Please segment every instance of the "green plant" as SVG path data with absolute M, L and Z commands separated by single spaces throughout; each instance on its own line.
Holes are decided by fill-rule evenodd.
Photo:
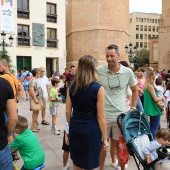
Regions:
M 0 58 L 2 58 L 6 59 L 9 65 L 9 68 L 10 72 L 14 74 L 15 70 L 15 68 L 12 64 L 11 55 L 10 57 L 8 53 L 5 49 L 4 51 L 0 51 Z

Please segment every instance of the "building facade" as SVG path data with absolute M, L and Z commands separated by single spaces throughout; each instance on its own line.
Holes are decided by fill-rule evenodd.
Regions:
M 44 67 L 47 71 L 47 76 L 51 76 L 53 72 L 59 69 L 63 73 L 66 63 L 66 33 L 65 35 L 66 30 L 65 25 L 66 25 L 65 20 L 65 0 L 17 0 L 13 1 L 14 9 L 14 33 L 12 36 L 14 37 L 13 46 L 11 47 L 6 47 L 6 49 L 12 58 L 13 64 L 16 68 L 22 70 L 25 65 L 30 70 L 33 68 Z M 6 37 L 7 37 L 11 34 L 7 34 Z
M 162 70 L 163 69 L 170 70 L 170 38 L 170 1 L 168 0 L 162 0 L 162 15 L 160 20 L 159 31 L 159 53 L 158 62 L 158 69 Z
M 119 46 L 120 50 L 121 60 L 128 60 L 128 56 L 125 52 L 125 45 L 129 43 L 129 0 L 114 0 L 114 2 L 109 0 L 67 0 L 68 4 L 66 6 L 66 36 L 67 58 L 67 67 L 69 68 L 71 64 L 77 65 L 77 62 L 80 57 L 84 55 L 89 54 L 93 56 L 97 59 L 99 65 L 106 63 L 105 54 L 105 47 L 111 44 L 115 44 Z
M 152 13 L 145 13 L 137 12 L 134 12 L 130 13 L 130 42 L 134 45 L 132 46 L 137 46 L 138 50 L 145 49 L 149 49 L 150 47 L 150 43 L 149 41 L 150 39 L 158 36 L 159 20 L 161 15 L 160 14 Z

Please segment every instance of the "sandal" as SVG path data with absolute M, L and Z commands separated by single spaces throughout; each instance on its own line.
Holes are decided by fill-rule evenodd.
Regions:
M 37 129 L 31 129 L 31 131 L 35 133 L 39 133 L 41 131 Z
M 49 125 L 49 123 L 44 120 L 43 120 L 41 124 L 45 125 Z

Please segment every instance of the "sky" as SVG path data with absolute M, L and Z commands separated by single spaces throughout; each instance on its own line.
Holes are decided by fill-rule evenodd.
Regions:
M 140 12 L 153 13 L 157 13 L 162 14 L 162 0 L 129 0 L 130 9 L 130 13 L 133 12 Z

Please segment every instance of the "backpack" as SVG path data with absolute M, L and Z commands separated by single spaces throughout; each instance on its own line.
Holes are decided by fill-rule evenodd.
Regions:
M 31 76 L 29 72 L 26 74 L 24 81 L 26 79 L 28 81 L 32 80 L 31 79 Z

